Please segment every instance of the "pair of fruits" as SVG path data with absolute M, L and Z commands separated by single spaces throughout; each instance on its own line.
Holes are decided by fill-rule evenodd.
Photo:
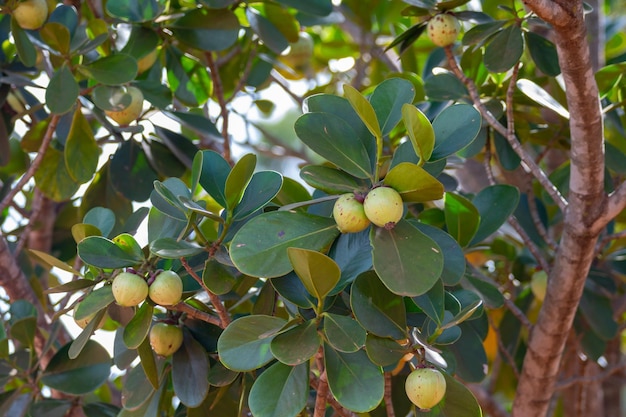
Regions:
M 35 30 L 41 27 L 47 19 L 48 15 L 48 6 L 46 0 L 26 0 L 18 3 L 12 12 L 13 17 L 21 28 L 28 30 Z
M 365 229 L 373 222 L 376 226 L 392 229 L 398 221 L 402 218 L 403 212 L 403 204 L 401 196 L 397 191 L 390 187 L 381 186 L 373 189 L 364 197 L 360 195 L 352 193 L 348 193 L 341 196 L 335 203 L 333 210 L 333 216 L 341 233 L 354 233 L 359 232 Z
M 129 272 L 122 272 L 115 277 L 112 284 L 113 295 L 118 305 L 129 307 L 136 306 L 142 302 L 148 297 L 157 304 L 166 306 L 175 304 L 179 302 L 181 298 L 183 288 L 182 281 L 178 274 L 172 271 L 164 271 L 157 274 L 154 279 L 149 285 L 142 276 Z
M 446 382 L 442 373 L 438 370 L 433 368 L 422 367 L 414 370 L 409 375 L 405 382 L 405 387 L 406 393 L 411 402 L 421 409 L 428 410 L 437 405 L 442 400 L 445 395 L 446 389 Z

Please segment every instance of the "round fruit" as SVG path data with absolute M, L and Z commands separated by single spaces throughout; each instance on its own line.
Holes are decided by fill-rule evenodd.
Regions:
M 337 224 L 338 229 L 343 233 L 354 233 L 359 232 L 367 228 L 370 224 L 370 220 L 366 217 L 363 204 L 362 202 L 358 201 L 353 193 L 348 193 L 343 195 L 335 202 L 333 210 L 333 216 Z
M 149 336 L 150 345 L 155 353 L 160 356 L 166 357 L 172 354 L 178 350 L 182 344 L 183 340 L 183 330 L 178 326 L 161 322 L 160 322 L 153 325 L 150 331 Z
M 119 305 L 129 307 L 136 306 L 147 298 L 149 290 L 148 285 L 144 279 L 140 276 L 129 272 L 122 272 L 114 278 L 112 285 L 112 290 L 115 300 Z
M 419 368 L 410 373 L 406 380 L 405 385 L 406 393 L 411 402 L 412 402 L 421 409 L 428 410 L 435 406 L 443 399 L 446 391 L 446 382 L 444 377 L 440 371 L 432 368 Z
M 114 104 L 122 100 L 123 94 L 129 94 L 131 98 L 131 103 L 127 106 L 118 110 L 109 110 L 105 111 L 106 115 L 115 121 L 120 125 L 125 126 L 135 120 L 140 116 L 143 109 L 143 101 L 144 99 L 143 94 L 140 89 L 131 86 L 126 88 L 126 93 L 121 92 L 117 95 L 112 97 Z
M 300 71 L 309 66 L 314 50 L 314 41 L 308 33 L 304 32 L 300 32 L 298 41 L 290 44 L 290 46 L 281 57 L 282 61 L 286 63 L 293 68 Z
M 429 37 L 434 44 L 438 46 L 443 47 L 453 44 L 456 40 L 460 32 L 460 25 L 458 19 L 452 15 L 448 14 L 438 14 L 429 20 L 427 27 L 427 32 Z
M 26 0 L 18 3 L 12 13 L 19 26 L 24 29 L 29 30 L 34 30 L 40 28 L 46 20 L 48 16 L 48 6 L 46 0 Z
M 393 228 L 398 221 L 402 218 L 403 212 L 403 203 L 400 194 L 392 188 L 388 187 L 379 187 L 370 191 L 365 198 L 363 205 L 365 214 L 369 220 L 377 226 L 389 229 Z
M 177 304 L 181 299 L 183 288 L 182 280 L 176 272 L 167 270 L 159 273 L 149 287 L 149 296 L 151 300 L 160 305 L 164 305 L 164 306 Z
M 533 273 L 530 284 L 531 290 L 536 298 L 543 303 L 546 293 L 547 289 L 547 274 L 545 270 L 541 270 Z

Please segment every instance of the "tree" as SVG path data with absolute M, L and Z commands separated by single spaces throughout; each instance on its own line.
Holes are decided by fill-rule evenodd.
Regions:
M 624 274 L 624 150 L 625 37 L 618 17 L 605 16 L 605 24 L 587 29 L 609 7 L 619 17 L 619 2 L 598 3 L 594 12 L 582 1 L 534 0 L 499 5 L 488 2 L 412 0 L 238 2 L 233 0 L 68 2 L 7 0 L 1 3 L 0 166 L 0 284 L 6 292 L 4 321 L 0 331 L 2 389 L 0 408 L 5 415 L 57 416 L 252 415 L 257 416 L 406 415 L 417 410 L 405 394 L 404 383 L 413 368 L 435 368 L 444 376 L 445 398 L 422 415 L 451 416 L 619 415 L 623 400 L 614 380 L 624 376 Z M 427 26 L 441 14 L 461 21 L 464 32 L 454 43 L 439 39 L 437 48 L 426 36 Z M 21 21 L 19 7 L 48 8 L 45 24 Z M 92 338 L 95 332 L 115 338 L 113 355 Z M 72 316 L 85 329 L 73 335 L 61 317 Z M 341 215 L 359 217 L 359 224 L 337 227 Z M 385 206 L 399 195 L 404 210 Z M 277 98 L 293 100 L 297 117 Z M 286 175 L 297 166 L 299 179 Z

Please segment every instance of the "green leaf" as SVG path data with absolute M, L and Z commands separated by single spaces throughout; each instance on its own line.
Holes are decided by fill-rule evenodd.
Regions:
M 107 85 L 121 85 L 133 81 L 138 73 L 137 61 L 131 56 L 126 54 L 116 53 L 99 59 L 89 64 L 78 67 L 81 72 L 100 83 Z
M 271 351 L 275 358 L 284 364 L 293 366 L 301 364 L 306 362 L 317 353 L 322 341 L 320 336 L 317 331 L 317 324 L 315 320 L 309 320 L 276 335 L 271 342 L 270 347 Z
M 344 84 L 344 96 L 350 103 L 365 125 L 373 136 L 378 138 L 382 138 L 381 128 L 375 111 L 370 102 L 357 90 L 349 84 Z
M 254 276 L 271 277 L 276 277 L 284 275 L 293 269 L 287 255 L 287 248 L 292 247 L 314 250 L 320 250 L 325 247 L 336 238 L 339 232 L 333 219 L 301 213 L 285 211 L 274 211 L 257 216 L 244 224 L 234 237 L 230 246 L 230 253 L 233 263 L 242 273 Z
M 132 201 L 144 201 L 149 198 L 153 188 L 154 181 L 158 180 L 157 174 L 150 165 L 145 153 L 141 146 L 134 140 L 128 140 L 121 143 L 110 160 L 109 175 L 110 181 L 114 188 L 125 197 Z
M 478 230 L 481 219 L 480 214 L 474 205 L 467 199 L 455 193 L 446 193 L 444 201 L 445 205 L 444 209 L 446 225 L 448 233 L 463 247 L 467 246 L 472 240 Z
M 444 287 L 442 281 L 437 281 L 433 287 L 426 293 L 416 297 L 412 297 L 413 302 L 432 320 L 438 325 L 441 325 L 444 319 L 445 306 L 444 297 Z
M 160 238 L 150 243 L 150 252 L 160 257 L 167 259 L 177 259 L 183 257 L 189 257 L 197 255 L 203 252 L 204 248 L 198 246 L 183 240 L 180 241 L 175 239 L 165 237 L 167 238 Z
M 273 357 L 270 348 L 270 344 L 273 338 L 282 328 L 286 323 L 284 319 L 277 317 L 261 315 L 243 316 L 232 322 L 219 337 L 217 349 L 220 354 L 220 361 L 228 368 L 235 371 L 249 371 L 257 369 L 268 363 Z
M 174 391 L 176 395 L 185 406 L 190 407 L 196 407 L 200 405 L 208 393 L 209 389 L 208 378 L 209 365 L 207 355 L 205 349 L 189 333 L 185 331 L 183 345 L 173 354 L 172 363 L 172 380 Z
M 34 342 L 35 334 L 37 330 L 37 319 L 34 317 L 26 317 L 13 322 L 10 329 L 10 333 L 11 337 L 25 346 L 32 347 L 34 346 Z
M 369 155 L 362 140 L 357 135 L 353 128 L 344 120 L 338 116 L 328 113 L 306 113 L 297 119 L 294 126 L 297 135 L 305 144 L 315 152 L 348 173 L 358 178 L 367 179 L 371 178 Z
M 370 102 L 375 111 L 376 117 L 383 136 L 388 135 L 398 123 L 402 117 L 404 106 L 413 102 L 415 95 L 415 88 L 411 82 L 402 78 L 396 77 L 392 77 L 381 82 L 374 90 L 370 97 Z
M 77 336 L 71 344 L 68 354 L 69 359 L 76 359 L 80 354 L 99 324 L 102 320 L 106 314 L 106 310 L 103 309 L 99 311 L 85 327 L 81 333 Z
M 489 71 L 498 73 L 507 71 L 513 67 L 520 59 L 524 50 L 524 42 L 521 28 L 517 25 L 513 24 L 495 34 L 488 44 L 485 49 L 484 61 L 485 65 Z
M 49 146 L 40 165 L 34 175 L 37 186 L 44 194 L 55 201 L 64 201 L 69 199 L 79 190 L 79 184 L 72 179 L 66 167 L 63 153 Z
M 72 275 L 81 276 L 83 275 L 79 272 L 66 263 L 47 253 L 33 249 L 28 249 L 26 250 L 44 265 L 48 267 L 48 269 L 55 267 L 72 274 Z
M 108 0 L 106 3 L 106 10 L 111 15 L 130 22 L 144 22 L 153 21 L 156 17 L 160 15 L 164 8 L 163 6 L 164 2 L 160 0 L 135 0 L 130 2 L 125 0 Z
M 328 16 L 332 11 L 332 4 L 331 0 L 309 0 L 305 2 L 298 0 L 277 0 L 277 2 L 291 8 L 294 8 L 304 13 L 309 14 L 316 16 Z
M 205 51 L 220 51 L 228 48 L 236 42 L 239 33 L 240 27 L 239 21 L 233 12 L 229 9 L 218 9 L 208 10 L 204 8 L 195 8 L 188 12 L 183 16 L 172 23 L 170 27 L 177 39 L 190 46 Z
M 65 114 L 73 108 L 79 93 L 78 84 L 69 68 L 64 64 L 60 69 L 55 72 L 50 80 L 46 89 L 46 104 L 52 113 L 57 114 Z
M 79 223 L 72 226 L 71 230 L 72 236 L 77 244 L 85 238 L 89 236 L 101 236 L 102 234 L 100 230 L 96 227 L 92 225 L 83 223 Z
M 396 341 L 392 339 L 379 337 L 371 334 L 367 334 L 366 343 L 366 351 L 368 356 L 373 363 L 382 366 L 388 366 L 397 364 L 403 357 L 408 352 L 406 348 L 404 348 Z
M 300 171 L 300 176 L 306 183 L 315 188 L 323 191 L 329 194 L 333 194 L 353 192 L 359 189 L 365 190 L 369 188 L 367 183 L 349 174 L 342 170 L 323 165 L 305 165 Z
M 446 394 L 443 400 L 429 411 L 425 410 L 420 410 L 420 416 L 427 417 L 483 417 L 482 411 L 476 399 L 471 392 L 461 383 L 445 372 L 442 373 L 446 381 Z
M 613 339 L 619 330 L 619 326 L 615 320 L 610 299 L 587 289 L 584 290 L 580 303 L 580 311 L 585 319 L 591 327 L 594 333 L 598 335 L 602 339 L 607 341 Z
M 364 351 L 360 350 L 354 353 L 348 353 L 338 352 L 326 345 L 324 349 L 324 357 L 329 387 L 333 395 L 341 405 L 354 412 L 366 412 L 375 408 L 382 401 L 384 390 L 384 379 L 382 369 L 371 362 Z
M 473 27 L 464 34 L 463 39 L 463 45 L 467 45 L 482 44 L 495 33 L 499 31 L 507 22 L 506 20 L 498 20 L 479 24 Z
M 71 344 L 67 344 L 58 351 L 50 361 L 46 369 L 42 375 L 41 382 L 51 388 L 66 393 L 74 395 L 81 395 L 93 392 L 97 388 L 106 381 L 110 373 L 111 359 L 105 348 L 93 340 L 89 340 L 86 344 L 79 356 L 72 360 L 68 359 L 68 352 Z
M 329 257 L 317 251 L 293 247 L 288 247 L 287 253 L 295 272 L 302 281 L 308 292 L 319 300 L 318 302 L 323 305 L 323 300 L 335 286 L 339 280 L 341 273 L 338 265 Z
M 504 224 L 513 213 L 517 207 L 519 202 L 519 190 L 513 186 L 502 184 L 498 184 L 483 189 L 475 196 L 472 202 L 480 217 L 480 221 L 477 232 L 472 239 L 470 245 L 476 244 L 482 241 L 495 232 Z
M 436 161 L 451 155 L 467 146 L 476 138 L 481 127 L 481 118 L 480 114 L 473 106 L 465 104 L 459 104 L 448 107 L 439 114 L 433 122 L 433 128 L 435 132 L 435 147 L 431 156 L 430 161 Z
M 435 241 L 442 250 L 444 261 L 443 271 L 441 275 L 441 279 L 445 285 L 450 286 L 456 285 L 461 281 L 466 269 L 466 259 L 463 251 L 457 242 L 446 232 L 438 228 L 422 223 L 410 221 L 412 224 L 425 234 Z
M 92 225 L 98 228 L 103 236 L 108 236 L 113 229 L 116 221 L 115 214 L 111 209 L 103 207 L 94 207 L 88 211 L 85 215 L 83 219 L 83 223 Z
M 225 193 L 226 182 L 231 170 L 230 166 L 226 160 L 219 154 L 213 151 L 203 151 L 194 158 L 194 165 L 198 166 L 198 170 L 200 173 L 198 181 L 202 188 L 224 208 L 228 206 L 227 199 Z
M 139 409 L 144 405 L 149 402 L 156 390 L 148 380 L 142 366 L 136 366 L 127 372 L 125 382 L 122 391 L 121 402 L 125 410 L 134 411 Z
M 273 171 L 262 171 L 254 174 L 251 179 L 246 188 L 241 199 L 233 211 L 233 221 L 238 221 L 243 220 L 264 207 L 280 192 L 283 182 L 283 178 L 281 174 Z
M 550 41 L 542 36 L 532 32 L 524 32 L 524 34 L 529 51 L 533 60 L 541 72 L 548 76 L 555 77 L 561 72 L 555 45 Z
M 478 333 L 467 323 L 461 323 L 461 336 L 457 342 L 447 347 L 453 353 L 456 360 L 456 374 L 463 380 L 469 382 L 480 382 L 485 378 L 487 367 L 487 359 L 482 340 Z
M 381 337 L 388 337 L 397 340 L 407 338 L 407 326 L 405 308 L 402 298 L 388 290 L 383 284 L 374 271 L 368 271 L 359 275 L 352 285 L 350 295 L 350 303 L 355 317 L 361 326 L 369 332 Z
M 46 289 L 44 293 L 50 294 L 55 293 L 74 292 L 83 289 L 95 286 L 97 282 L 90 279 L 77 279 L 60 285 Z
M 143 342 L 137 347 L 137 352 L 139 357 L 141 361 L 141 368 L 143 368 L 145 375 L 148 380 L 150 384 L 155 390 L 159 388 L 159 370 L 156 363 L 155 354 L 151 347 L 149 338 L 144 338 Z
M 55 51 L 60 52 L 61 55 L 67 55 L 70 51 L 70 47 L 71 37 L 69 29 L 63 24 L 56 22 L 49 22 L 42 27 L 39 31 L 42 40 Z
M 70 130 L 66 142 L 64 150 L 65 164 L 68 172 L 74 181 L 80 184 L 85 183 L 91 179 L 97 170 L 98 160 L 100 152 L 100 148 L 96 142 L 90 125 L 80 109 L 77 109 L 74 113 Z
M 143 303 L 136 311 L 133 317 L 124 328 L 123 338 L 124 342 L 129 349 L 137 349 L 143 342 L 148 335 L 152 322 L 152 318 L 154 307 L 148 303 Z
M 141 247 L 138 243 L 133 236 L 127 233 L 124 233 L 117 236 L 112 241 L 119 247 L 127 253 L 132 256 L 136 259 L 145 259 L 143 251 Z
M 236 282 L 236 279 L 226 266 L 217 261 L 213 256 L 205 262 L 205 266 L 203 271 L 202 278 L 204 285 L 215 294 L 220 295 L 226 294 L 232 289 Z
M 115 301 L 112 292 L 111 285 L 106 285 L 97 289 L 96 289 L 91 292 L 79 303 L 74 312 L 74 317 L 77 321 L 88 317 L 105 308 Z
M 568 110 L 562 105 L 544 89 L 529 79 L 520 79 L 516 82 L 516 86 L 529 98 L 539 104 L 553 111 L 568 121 L 570 115 Z
M 308 364 L 303 364 L 296 366 L 289 366 L 279 362 L 266 369 L 253 384 L 248 399 L 251 413 L 256 417 L 297 417 L 306 405 L 309 392 L 309 373 Z
M 445 72 L 441 72 L 427 78 L 424 85 L 425 93 L 431 101 L 458 101 L 469 97 L 469 93 L 465 85 L 455 76 L 451 73 Z
M 370 238 L 373 249 L 373 265 L 382 282 L 395 294 L 407 296 L 415 296 L 420 295 L 428 291 L 440 277 L 443 269 L 443 254 L 436 242 L 418 230 L 405 220 L 400 220 L 391 231 L 384 228 L 372 228 Z
M 11 33 L 13 37 L 18 56 L 24 65 L 28 67 L 32 67 L 36 64 L 37 56 L 37 52 L 26 31 L 22 29 L 14 18 L 11 18 Z
M 257 157 L 253 154 L 247 154 L 240 158 L 229 173 L 225 183 L 224 191 L 227 206 L 231 211 L 239 203 L 253 175 L 256 164 Z
M 277 54 L 279 54 L 288 48 L 289 42 L 285 36 L 273 22 L 253 7 L 248 7 L 246 10 L 246 17 L 251 27 L 265 45 L 272 51 Z M 265 5 L 265 7 L 272 6 L 270 5 Z M 294 19 L 291 15 L 288 17 Z
M 399 192 L 404 202 L 424 202 L 442 199 L 444 192 L 444 185 L 426 171 L 421 166 L 406 162 L 401 162 L 395 166 L 388 172 L 383 181 L 387 185 Z
M 365 346 L 367 331 L 352 317 L 329 313 L 324 314 L 323 330 L 327 341 L 335 350 L 348 353 L 355 352 Z
M 79 243 L 77 247 L 79 257 L 86 263 L 101 268 L 122 268 L 132 266 L 143 262 L 143 256 L 139 257 L 133 254 L 128 253 L 114 242 L 106 238 L 99 236 L 89 236 Z
M 407 132 L 416 154 L 420 159 L 420 165 L 429 160 L 432 154 L 435 143 L 435 134 L 432 125 L 428 119 L 418 108 L 411 104 L 404 104 L 402 107 L 402 119 L 407 130 Z

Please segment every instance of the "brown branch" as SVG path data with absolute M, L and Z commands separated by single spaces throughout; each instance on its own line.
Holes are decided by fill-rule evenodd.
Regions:
M 567 207 L 568 203 L 557 188 L 552 183 L 546 174 L 535 162 L 528 154 L 517 139 L 514 134 L 509 134 L 508 130 L 494 117 L 481 100 L 476 86 L 472 80 L 466 76 L 459 67 L 456 61 L 450 46 L 445 48 L 448 64 L 455 75 L 467 88 L 474 104 L 488 124 L 504 137 L 505 137 L 512 148 L 520 158 L 526 169 L 535 177 L 561 210 L 564 211 Z
M 389 372 L 384 372 L 384 400 L 387 416 L 388 417 L 395 417 L 395 411 L 393 406 L 392 391 L 392 374 Z
M 588 376 L 580 376 L 574 377 L 561 381 L 555 385 L 555 390 L 562 390 L 570 387 L 577 384 L 585 384 L 593 382 L 597 382 L 605 379 L 617 373 L 625 372 L 626 368 L 626 362 L 623 361 L 610 367 L 606 369 L 602 372 L 592 375 Z
M 465 384 L 468 389 L 473 393 L 481 407 L 490 417 L 510 417 L 510 414 L 503 408 L 502 404 L 495 399 L 482 385 L 478 384 Z
M 168 309 L 175 311 L 186 313 L 190 317 L 221 327 L 221 321 L 216 317 L 210 314 L 196 309 L 184 302 L 181 302 L 173 306 L 168 307 Z
M 220 298 L 207 287 L 203 281 L 195 272 L 190 266 L 185 258 L 181 257 L 180 259 L 181 263 L 187 272 L 198 282 L 208 295 L 210 299 L 212 304 L 216 311 L 220 319 L 219 327 L 226 328 L 232 321 L 225 307 Z
M 276 76 L 275 77 L 274 72 L 270 75 L 270 79 L 273 81 L 285 91 L 299 106 L 301 108 L 303 104 L 304 100 L 304 99 L 296 94 L 292 91 L 291 91 L 286 82 Z
M 211 52 L 207 52 L 205 55 L 210 72 L 213 80 L 214 92 L 221 110 L 222 126 L 222 135 L 224 140 L 223 149 L 223 158 L 232 165 L 232 159 L 228 128 L 229 130 L 229 114 L 225 97 L 222 83 L 218 68 Z

